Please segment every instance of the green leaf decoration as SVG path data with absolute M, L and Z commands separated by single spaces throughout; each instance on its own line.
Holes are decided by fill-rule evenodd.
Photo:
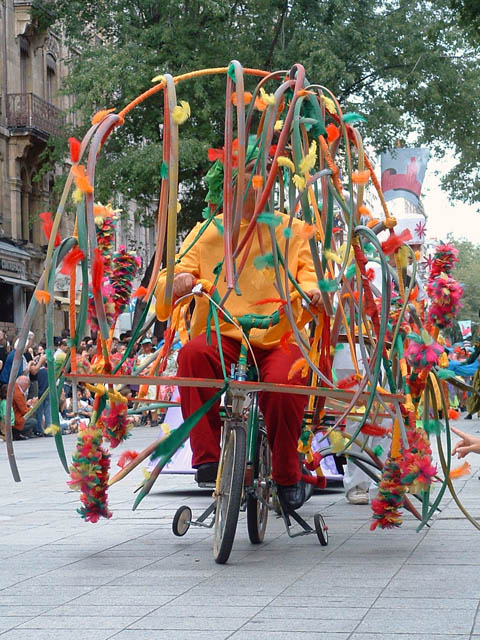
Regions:
M 169 172 L 167 163 L 164 161 L 163 160 L 160 169 L 160 175 L 161 179 L 166 179 L 168 178 L 168 174 Z
M 270 212 L 264 212 L 259 214 L 257 218 L 257 222 L 269 225 L 269 226 L 276 227 L 281 224 L 282 221 L 280 217 Z
M 349 112 L 343 115 L 343 123 L 351 125 L 364 122 L 367 122 L 367 119 L 363 116 L 362 115 L 355 112 Z
M 335 292 L 338 288 L 338 282 L 335 280 L 324 279 L 326 280 L 323 280 L 319 281 L 319 288 L 321 291 L 328 292 Z
M 235 64 L 231 63 L 228 68 L 227 75 L 231 78 L 234 83 L 236 82 L 235 69 L 234 65 Z
M 254 259 L 254 267 L 259 270 L 266 268 L 273 267 L 274 263 L 273 253 L 269 252 L 264 255 L 258 256 Z

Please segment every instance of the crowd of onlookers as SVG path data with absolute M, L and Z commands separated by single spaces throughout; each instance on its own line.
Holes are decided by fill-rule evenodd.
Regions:
M 20 363 L 14 389 L 10 421 L 14 441 L 50 435 L 49 430 L 52 421 L 50 404 L 46 348 L 45 341 L 35 342 L 34 332 L 29 332 L 27 341 L 20 359 Z M 81 422 L 88 422 L 92 412 L 93 396 L 84 384 L 78 383 L 76 387 L 76 399 L 73 398 L 73 389 L 71 384 L 65 381 L 59 391 L 59 422 L 63 432 L 76 432 Z M 4 439 L 5 429 L 7 388 L 18 345 L 18 337 L 10 341 L 4 331 L 0 330 L 0 438 Z M 82 373 L 90 373 L 98 357 L 96 340 L 88 335 L 80 341 L 76 350 L 77 370 Z M 158 339 L 153 336 L 144 338 L 129 354 L 127 363 L 130 370 L 137 366 L 158 347 Z M 131 338 L 131 332 L 127 331 L 112 339 L 109 351 L 109 357 L 113 363 L 120 361 L 123 357 Z M 70 351 L 69 332 L 63 332 L 62 336 L 55 339 L 54 363 L 57 371 L 61 369 Z

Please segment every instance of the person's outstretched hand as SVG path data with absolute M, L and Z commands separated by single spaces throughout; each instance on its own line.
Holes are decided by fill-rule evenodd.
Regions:
M 173 295 L 179 298 L 188 294 L 191 293 L 193 287 L 195 282 L 195 279 L 193 275 L 189 273 L 180 273 L 175 276 L 173 282 Z
M 471 435 L 461 431 L 456 428 L 452 426 L 451 430 L 462 439 L 455 444 L 452 452 L 452 456 L 456 454 L 459 459 L 463 458 L 469 453 L 480 453 L 480 438 Z

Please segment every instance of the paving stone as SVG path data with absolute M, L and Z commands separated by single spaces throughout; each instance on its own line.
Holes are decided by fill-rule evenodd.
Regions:
M 451 609 L 446 611 L 436 608 L 415 608 L 411 607 L 405 610 L 391 609 L 371 609 L 367 614 L 356 630 L 357 632 L 372 633 L 380 633 L 385 632 L 393 628 L 404 633 L 418 634 L 420 633 L 443 634 L 447 628 L 458 634 L 469 633 L 474 622 L 475 610 L 462 610 L 457 612 Z

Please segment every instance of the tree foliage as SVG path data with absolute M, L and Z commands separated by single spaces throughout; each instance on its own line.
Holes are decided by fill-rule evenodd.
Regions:
M 470 43 L 449 0 L 363 0 L 176 0 L 43 0 L 44 15 L 60 24 L 72 45 L 80 52 L 70 61 L 70 74 L 63 90 L 76 96 L 75 108 L 85 123 L 98 108 L 121 108 L 150 86 L 153 76 L 166 72 L 176 75 L 201 68 L 227 66 L 230 60 L 239 59 L 246 68 L 289 69 L 295 61 L 305 65 L 308 78 L 333 90 L 346 110 L 354 108 L 369 118 L 364 128 L 365 139 L 378 150 L 390 148 L 398 138 L 430 147 L 440 156 L 447 149 L 454 150 L 458 163 L 445 180 L 445 187 L 457 198 L 470 202 L 480 199 L 478 111 L 479 107 L 478 52 Z M 120 192 L 134 198 L 146 208 L 157 201 L 162 143 L 162 99 L 157 95 L 130 113 L 103 150 L 97 169 L 99 197 L 106 199 Z M 208 147 L 222 146 L 225 79 L 213 76 L 178 84 L 178 97 L 189 101 L 193 116 L 181 129 L 181 149 L 182 213 L 188 226 L 200 215 L 204 190 L 201 179 L 208 167 L 206 155 Z M 57 145 L 51 159 L 64 154 L 64 147 Z
M 448 241 L 458 249 L 459 253 L 458 257 L 459 261 L 456 265 L 452 275 L 457 280 L 464 285 L 464 292 L 462 298 L 462 302 L 463 306 L 459 312 L 458 319 L 463 320 L 471 320 L 478 323 L 480 308 L 480 245 L 473 244 L 472 242 L 464 238 L 460 239 L 455 239 L 450 233 L 447 237 Z

